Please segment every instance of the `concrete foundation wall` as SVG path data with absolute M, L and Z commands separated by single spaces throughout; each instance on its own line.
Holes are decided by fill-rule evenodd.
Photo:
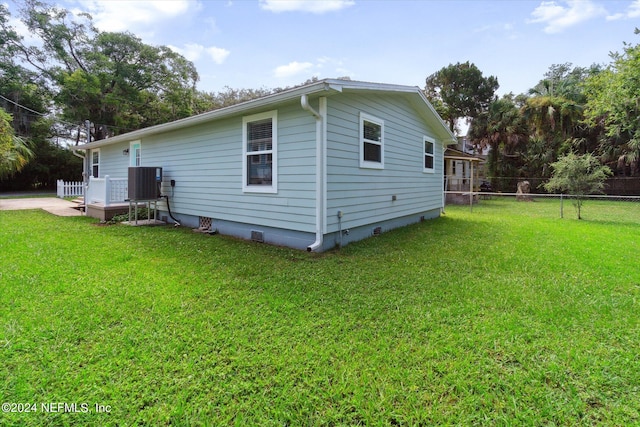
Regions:
M 223 235 L 228 235 L 251 241 L 258 237 L 265 243 L 280 246 L 290 247 L 295 249 L 306 250 L 315 240 L 315 234 L 291 230 L 242 223 L 224 220 L 220 220 L 213 218 L 211 224 L 211 229 Z M 370 224 L 350 229 L 342 229 L 342 239 L 340 239 L 340 231 L 324 235 L 322 251 L 331 250 L 341 245 L 345 246 L 350 243 L 371 237 L 378 233 L 384 233 L 394 229 L 416 223 L 425 220 L 436 218 L 440 216 L 440 208 L 424 212 L 393 219 Z M 200 227 L 200 217 L 181 214 L 173 214 L 183 227 L 196 228 Z M 166 211 L 159 211 L 158 218 L 170 224 L 173 222 Z

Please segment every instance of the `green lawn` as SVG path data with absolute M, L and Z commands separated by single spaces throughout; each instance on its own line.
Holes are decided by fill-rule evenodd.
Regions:
M 119 425 L 278 425 L 494 425 L 639 425 L 640 416 L 640 203 L 587 202 L 580 222 L 565 208 L 565 219 L 558 218 L 557 202 L 518 203 L 493 199 L 475 207 L 448 207 L 444 217 L 394 231 L 320 256 L 170 227 L 97 226 L 88 218 L 60 218 L 38 211 L 0 212 L 0 401 L 35 405 L 36 413 L 0 413 L 1 426 Z

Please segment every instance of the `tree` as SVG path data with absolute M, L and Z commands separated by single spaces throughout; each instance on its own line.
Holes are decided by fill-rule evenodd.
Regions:
M 26 165 L 33 156 L 32 152 L 27 145 L 25 141 L 15 135 L 12 125 L 12 117 L 2 109 L 0 109 L 0 179 L 10 176 L 19 171 Z
M 545 178 L 549 176 L 551 171 L 548 166 L 561 155 L 577 149 L 584 150 L 596 148 L 597 137 L 583 122 L 584 106 L 587 100 L 583 87 L 583 83 L 587 77 L 598 72 L 600 68 L 595 65 L 589 68 L 576 67 L 572 68 L 570 63 L 552 65 L 541 81 L 529 91 L 529 95 L 522 109 L 522 113 L 531 131 L 531 143 L 528 152 L 528 163 L 539 165 L 534 169 L 537 175 Z
M 499 86 L 497 78 L 493 76 L 484 77 L 481 71 L 473 64 L 468 62 L 452 64 L 427 77 L 424 91 L 426 96 L 443 119 L 448 123 L 451 130 L 455 132 L 455 124 L 457 120 L 464 117 L 473 119 L 486 110 L 491 102 L 495 100 L 495 92 Z
M 519 149 L 528 138 L 528 131 L 527 124 L 523 119 L 515 99 L 511 93 L 492 102 L 487 109 L 472 120 L 469 132 L 470 139 L 475 146 L 482 149 L 489 148 L 488 157 L 488 172 L 491 177 L 498 177 L 513 176 L 519 173 L 513 159 L 519 157 L 518 153 Z M 509 183 L 493 179 L 492 184 L 496 190 L 506 190 Z
M 193 63 L 164 46 L 152 46 L 145 44 L 137 37 L 130 33 L 99 32 L 93 25 L 91 16 L 87 14 L 74 15 L 66 9 L 55 7 L 37 0 L 25 0 L 22 12 L 22 20 L 33 35 L 41 39 L 42 47 L 26 45 L 22 37 L 9 37 L 7 47 L 44 77 L 50 90 L 55 92 L 54 100 L 62 112 L 62 119 L 72 123 L 82 123 L 87 119 L 94 123 L 93 134 L 94 139 L 101 139 L 116 134 L 190 116 L 194 113 L 195 84 L 199 78 Z M 2 30 L 8 34 L 15 35 L 5 21 Z
M 613 62 L 606 70 L 589 78 L 586 83 L 586 91 L 588 98 L 585 112 L 586 122 L 592 126 L 602 125 L 605 129 L 607 147 L 604 148 L 612 161 L 621 160 L 624 166 L 630 166 L 631 175 L 636 175 L 640 173 L 640 122 L 638 118 L 640 114 L 640 105 L 638 101 L 640 97 L 640 45 L 633 46 L 625 42 L 624 53 L 611 53 Z M 640 33 L 636 28 L 636 34 Z
M 55 142 L 60 135 L 65 139 L 70 136 L 61 134 L 67 130 L 48 111 L 52 104 L 52 94 L 47 87 L 48 83 L 41 73 L 25 67 L 19 63 L 18 46 L 21 37 L 9 26 L 10 19 L 6 6 L 0 4 L 0 105 L 12 118 L 11 124 L 14 136 L 19 138 L 11 142 L 11 155 L 3 156 L 4 160 L 12 159 L 12 166 L 2 169 L 10 172 L 0 173 L 0 191 L 17 191 L 41 188 L 53 188 L 57 179 L 79 180 L 81 171 L 81 160 Z
M 576 209 L 578 219 L 581 219 L 581 209 L 584 203 L 584 196 L 598 192 L 602 192 L 605 179 L 612 174 L 610 168 L 601 164 L 599 160 L 589 153 L 584 155 L 579 156 L 572 152 L 561 157 L 551 165 L 553 171 L 551 179 L 543 187 L 550 192 L 559 191 L 563 193 L 567 193 L 574 196 L 573 203 Z

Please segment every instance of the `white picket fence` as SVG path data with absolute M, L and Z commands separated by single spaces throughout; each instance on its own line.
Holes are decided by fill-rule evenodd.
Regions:
M 85 188 L 85 183 L 81 182 L 65 182 L 62 180 L 57 180 L 57 197 L 61 198 L 68 197 L 75 197 L 84 196 Z

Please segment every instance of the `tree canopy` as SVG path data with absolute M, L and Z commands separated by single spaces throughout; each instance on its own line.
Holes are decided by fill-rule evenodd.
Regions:
M 631 175 L 636 175 L 640 173 L 640 122 L 638 118 L 640 114 L 640 45 L 632 45 L 625 43 L 623 53 L 611 53 L 612 63 L 602 72 L 591 76 L 586 82 L 585 89 L 588 99 L 585 112 L 586 123 L 593 127 L 600 125 L 604 126 L 608 160 L 614 160 L 619 159 L 624 164 L 629 166 Z M 639 34 L 640 30 L 636 29 L 635 33 Z
M 497 78 L 493 76 L 484 77 L 481 71 L 473 64 L 468 61 L 463 63 L 450 64 L 426 78 L 425 94 L 439 114 L 449 125 L 450 129 L 454 132 L 456 120 L 462 118 L 475 118 L 487 109 L 490 103 L 496 99 L 495 92 L 499 86 Z
M 21 11 L 22 19 L 31 33 L 40 39 L 42 46 L 27 45 L 22 37 L 11 37 L 10 42 L 11 49 L 23 60 L 43 76 L 49 89 L 54 93 L 53 99 L 62 112 L 61 119 L 73 123 L 81 123 L 89 119 L 93 124 L 93 139 L 102 139 L 108 136 L 189 116 L 194 113 L 195 85 L 199 77 L 194 64 L 165 46 L 153 46 L 145 44 L 136 36 L 128 32 L 116 33 L 98 31 L 93 24 L 91 16 L 87 14 L 73 15 L 67 10 L 36 0 L 26 0 Z
M 623 53 L 612 53 L 612 64 L 605 66 L 595 64 L 589 67 L 574 67 L 569 63 L 552 65 L 542 79 L 525 94 L 516 96 L 510 95 L 491 101 L 486 109 L 472 119 L 469 136 L 473 144 L 480 149 L 491 147 L 489 155 L 489 174 L 495 188 L 505 191 L 510 189 L 518 178 L 527 178 L 543 182 L 551 177 L 553 169 L 551 165 L 570 152 L 579 155 L 589 154 L 618 174 L 636 176 L 640 175 L 640 128 L 638 100 L 640 96 L 640 46 L 625 43 Z

